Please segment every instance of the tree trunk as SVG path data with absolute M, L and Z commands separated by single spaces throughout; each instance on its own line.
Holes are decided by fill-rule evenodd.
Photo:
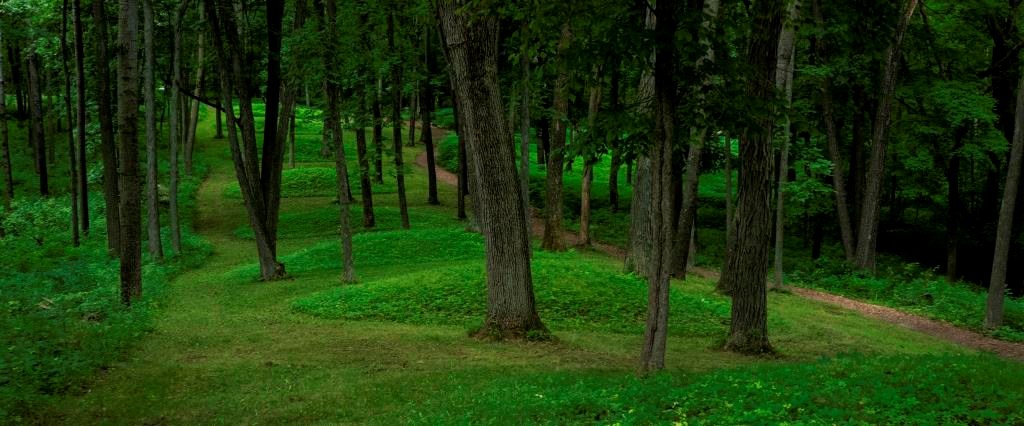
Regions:
M 520 145 L 519 174 L 525 217 L 528 229 L 532 229 L 532 216 L 530 206 L 530 194 L 529 190 L 530 170 L 529 148 L 530 112 L 530 68 L 526 42 L 524 36 L 524 43 L 520 50 L 521 88 L 520 111 Z M 525 23 L 520 27 L 525 34 L 528 28 Z
M 10 203 L 14 196 L 13 180 L 7 121 L 5 83 L 2 63 L 4 62 L 3 53 L 3 32 L 0 28 L 0 171 L 2 171 L 5 186 L 2 192 L 2 196 L 3 206 L 5 210 L 10 210 Z
M 873 270 L 878 230 L 878 220 L 887 144 L 887 139 L 891 117 L 892 104 L 899 67 L 903 39 L 919 0 L 907 0 L 892 42 L 886 52 L 885 72 L 882 80 L 877 112 L 873 125 L 872 148 L 859 227 L 855 263 L 858 268 Z
M 427 77 L 422 84 L 420 98 L 422 129 L 421 140 L 424 145 L 427 159 L 428 191 L 428 204 L 435 205 L 440 205 L 438 196 L 435 151 L 432 129 L 433 112 L 435 108 L 434 91 L 430 77 L 436 73 L 434 58 L 430 51 L 432 30 L 427 30 L 423 38 L 424 60 Z
M 77 146 L 77 178 L 79 197 L 79 210 L 80 224 L 83 234 L 88 235 L 90 227 L 90 221 L 86 143 L 86 86 L 84 66 L 85 62 L 83 28 L 80 0 L 73 0 L 75 43 L 74 42 L 76 67 L 76 86 L 77 100 L 76 104 Z
M 409 136 L 407 144 L 410 147 L 414 147 L 416 143 L 415 134 L 416 136 L 416 123 L 418 118 L 419 108 L 419 82 L 416 82 L 413 93 L 410 97 L 410 109 Z
M 375 152 L 375 175 L 376 183 L 380 184 L 383 183 L 383 126 L 382 109 L 380 99 L 381 95 L 379 80 L 373 91 L 374 94 L 372 98 L 371 112 L 373 117 L 373 141 Z
M 464 124 L 466 120 L 463 116 L 463 111 L 456 96 L 454 102 L 455 116 L 457 120 L 458 151 L 458 173 L 457 210 L 457 218 L 463 220 L 467 218 L 466 209 L 466 199 L 469 189 L 468 177 L 469 175 L 466 149 L 467 140 L 469 137 Z
M 565 23 L 562 27 L 558 50 L 558 75 L 556 79 L 554 91 L 554 138 L 547 153 L 547 164 L 545 208 L 545 223 L 542 243 L 541 247 L 545 250 L 554 251 L 565 251 L 565 244 L 562 237 L 563 227 L 563 174 L 566 140 L 566 122 L 568 114 L 568 85 L 569 81 L 568 50 L 573 38 L 572 30 L 569 24 Z
M 703 11 L 704 18 L 701 29 L 700 42 L 705 51 L 704 56 L 697 61 L 696 67 L 703 77 L 695 89 L 698 101 L 697 114 L 699 125 L 691 128 L 690 132 L 691 144 L 686 165 L 686 185 L 682 195 L 681 210 L 676 227 L 676 233 L 673 241 L 672 258 L 669 272 L 678 278 L 685 279 L 687 269 L 692 261 L 691 251 L 694 247 L 691 243 L 695 234 L 698 199 L 698 193 L 702 152 L 708 131 L 707 126 L 708 117 L 704 107 L 706 93 L 712 90 L 712 76 L 706 71 L 707 65 L 716 61 L 711 38 L 719 13 L 719 0 L 708 0 L 704 2 Z
M 78 193 L 79 188 L 78 181 L 79 175 L 77 170 L 78 164 L 76 157 L 77 153 L 74 133 L 76 128 L 74 124 L 73 113 L 71 105 L 71 87 L 70 54 L 67 37 L 70 8 L 68 0 L 64 0 L 62 10 L 62 21 L 60 45 L 64 78 L 64 107 L 69 129 L 67 134 L 69 169 L 69 193 L 71 212 L 72 245 L 77 248 L 80 243 L 80 232 Z M 0 97 L 4 103 L 7 100 Z
M 216 113 L 215 114 L 215 119 L 216 123 L 215 128 L 215 134 L 214 139 L 224 139 L 223 131 L 222 114 L 222 109 L 215 109 Z
M 264 127 L 263 160 L 264 166 L 261 171 L 258 162 L 256 134 L 251 97 L 246 89 L 249 79 L 243 70 L 243 58 L 232 0 L 204 1 L 216 52 L 221 83 L 221 105 L 232 106 L 237 87 L 240 116 L 236 119 L 233 108 L 224 108 L 233 163 L 256 241 L 262 280 L 275 280 L 285 276 L 285 267 L 276 260 L 276 241 L 277 221 L 280 198 L 280 179 L 282 164 L 284 130 L 267 135 Z M 274 12 L 284 6 L 271 0 L 268 4 L 268 43 L 271 53 L 267 72 L 268 80 L 267 93 L 280 91 L 280 26 L 281 14 Z M 284 126 L 277 123 L 277 109 L 267 108 L 266 122 L 275 121 L 274 129 L 280 130 Z M 285 102 L 288 107 L 282 117 L 288 117 L 294 102 Z M 278 96 L 268 96 L 268 100 L 273 99 L 277 103 Z
M 795 50 L 796 28 L 800 11 L 800 0 L 795 0 L 789 5 L 788 18 L 781 33 L 777 51 L 776 86 L 786 96 L 783 117 L 782 149 L 778 174 L 777 194 L 775 222 L 774 273 L 774 279 L 773 284 L 775 288 L 780 288 L 784 285 L 783 278 L 784 236 L 785 230 L 785 189 L 789 168 L 788 162 L 791 133 L 791 122 L 789 112 L 792 104 L 793 78 L 795 63 Z
M 725 198 L 725 215 L 726 219 L 725 226 L 726 243 L 730 240 L 733 226 L 733 182 L 732 177 L 733 173 L 732 166 L 732 136 L 727 134 L 724 137 L 725 162 L 724 166 L 725 178 L 724 186 Z
M 289 149 L 289 168 L 293 170 L 296 166 L 295 158 L 296 138 L 296 124 L 297 119 L 295 113 L 293 113 L 290 119 L 290 126 Z
M 610 170 L 608 183 L 609 187 L 609 202 L 613 212 L 618 212 L 619 208 L 619 199 L 618 176 L 620 171 L 622 160 L 622 149 L 620 145 L 619 138 L 615 137 L 610 148 L 611 153 Z M 609 109 L 614 112 L 618 112 L 620 107 L 619 105 L 620 87 L 621 71 L 618 65 L 612 67 L 612 71 L 610 87 L 610 104 Z
M 158 174 L 155 91 L 154 68 L 155 59 L 154 44 L 154 28 L 152 4 L 152 0 L 142 0 L 143 4 L 144 26 L 144 55 L 145 61 L 143 89 L 145 108 L 146 141 L 147 161 L 147 171 L 146 180 L 148 247 L 149 254 L 155 261 L 163 260 L 163 248 L 161 239 L 158 182 Z
M 1003 326 L 1004 303 L 1006 288 L 1006 279 L 1010 247 L 1013 237 L 1013 223 L 1015 206 L 1020 182 L 1022 162 L 1024 155 L 1024 77 L 1018 84 L 1014 130 L 1002 202 L 998 221 L 994 253 L 988 292 L 985 321 L 985 328 L 995 329 Z
M 179 184 L 180 178 L 179 155 L 179 114 L 183 113 L 179 99 L 179 82 L 181 78 L 181 54 L 183 45 L 182 26 L 183 20 L 187 11 L 187 2 L 182 2 L 178 7 L 172 23 L 173 38 L 172 55 L 172 72 L 169 108 L 168 127 L 170 180 L 169 187 L 169 214 L 172 250 L 176 254 L 182 254 L 179 208 Z
M 352 239 L 352 232 L 350 220 L 350 194 L 346 155 L 344 150 L 343 135 L 339 106 L 340 88 L 336 82 L 340 78 L 336 55 L 340 48 L 337 44 L 338 40 L 336 19 L 337 11 L 336 0 L 325 0 L 325 29 L 322 33 L 323 38 L 322 43 L 326 47 L 322 52 L 329 75 L 327 79 L 325 126 L 330 126 L 334 137 L 333 144 L 335 151 L 335 163 L 337 192 L 340 208 L 340 223 L 343 271 L 342 278 L 342 283 L 352 283 L 356 281 L 354 269 Z M 400 127 L 399 123 L 395 122 L 396 128 Z M 396 143 L 400 149 L 400 142 Z
M 946 273 L 947 281 L 952 282 L 956 281 L 958 277 L 959 224 L 962 208 L 962 203 L 959 184 L 960 176 L 960 159 L 955 148 L 951 153 L 951 157 L 946 175 L 947 179 L 947 193 L 948 195 L 946 236 L 947 240 L 947 262 Z
M 123 304 L 129 305 L 141 296 L 141 259 L 142 255 L 141 240 L 141 197 L 139 173 L 138 124 L 138 99 L 139 83 L 137 62 L 138 20 L 138 0 L 120 0 L 118 35 L 118 135 L 119 159 L 120 219 L 120 245 L 121 249 L 120 264 L 121 300 Z
M 369 154 L 367 150 L 366 129 L 366 121 L 369 115 L 368 106 L 367 89 L 369 85 L 371 76 L 371 67 L 363 66 L 359 68 L 361 83 L 356 88 L 356 94 L 359 104 L 357 111 L 355 136 L 357 149 L 357 158 L 359 169 L 364 228 L 371 228 L 375 226 L 375 215 L 373 207 L 373 196 Z M 361 12 L 358 17 L 359 47 L 363 53 L 369 55 L 372 48 L 369 37 L 370 30 L 368 13 L 365 8 L 365 2 L 359 2 Z
M 752 354 L 772 352 L 767 333 L 767 289 L 766 282 L 771 233 L 771 216 L 770 201 L 773 173 L 772 136 L 774 129 L 774 113 L 769 106 L 754 112 L 750 118 L 751 125 L 746 128 L 746 137 L 740 147 L 741 174 L 739 181 L 738 217 L 734 237 L 729 241 L 720 286 L 732 296 L 731 323 L 725 346 L 730 351 Z M 767 0 L 755 3 L 752 10 L 753 24 L 747 61 L 752 72 L 748 87 L 748 96 L 763 105 L 771 105 L 774 100 L 777 51 L 783 19 L 785 0 Z
M 581 197 L 580 220 L 578 239 L 578 244 L 583 247 L 591 246 L 590 224 L 591 212 L 591 201 L 594 164 L 599 160 L 586 153 L 584 159 L 584 167 L 581 186 Z M 599 72 L 595 72 L 594 81 L 591 85 L 588 109 L 588 143 L 596 143 L 596 120 L 601 101 L 601 77 Z
M 392 126 L 394 158 L 396 170 L 396 180 L 402 228 L 409 229 L 410 225 L 407 202 L 406 198 L 401 137 L 401 76 L 402 72 L 399 64 L 391 64 Z M 400 54 L 395 45 L 394 11 L 387 16 L 387 33 L 389 50 L 394 59 L 399 60 Z
M 194 149 L 196 134 L 196 128 L 198 123 L 199 101 L 192 103 L 191 110 L 189 116 L 189 126 L 183 129 L 186 133 L 183 147 L 185 167 L 186 173 L 191 176 L 193 173 L 193 163 Z M 198 99 L 202 93 L 202 89 L 204 78 L 204 70 L 205 56 L 204 47 L 205 41 L 204 37 L 205 31 L 198 31 L 196 61 L 196 78 L 193 94 Z M 221 133 L 220 113 L 217 113 L 217 138 L 222 138 Z M 201 7 L 200 10 L 200 21 L 204 21 L 204 15 Z
M 651 190 L 649 199 L 639 201 L 649 203 L 650 240 L 651 245 L 647 268 L 648 294 L 647 316 L 641 356 L 641 371 L 648 372 L 664 369 L 668 329 L 670 273 L 673 247 L 674 210 L 673 175 L 673 145 L 675 129 L 676 83 L 674 79 L 675 69 L 675 49 L 673 42 L 676 26 L 673 0 L 659 0 L 653 15 L 648 14 L 648 27 L 654 26 L 655 51 L 654 56 L 654 126 L 650 151 Z
M 487 257 L 487 316 L 483 327 L 476 334 L 482 338 L 533 338 L 548 334 L 536 310 L 530 262 L 530 236 L 522 209 L 523 203 L 514 158 L 512 136 L 507 132 L 493 132 L 493 128 L 508 129 L 502 109 L 497 73 L 498 51 L 498 21 L 493 16 L 473 15 L 473 21 L 465 14 L 455 12 L 465 6 L 466 0 L 437 3 L 453 87 L 465 120 L 461 124 L 469 135 L 468 148 L 477 184 L 474 199 L 477 215 L 481 219 Z
M 108 250 L 112 256 L 120 256 L 121 233 L 120 218 L 120 190 L 118 180 L 118 166 L 117 146 L 115 141 L 113 109 L 111 92 L 112 88 L 111 75 L 109 67 L 108 36 L 105 6 L 106 0 L 93 0 L 93 7 L 95 56 L 97 75 L 97 107 L 101 138 L 101 152 L 103 167 L 103 182 Z
M 29 106 L 31 121 L 31 129 L 32 144 L 34 148 L 36 169 L 39 176 L 39 192 L 42 197 L 49 197 L 47 152 L 46 145 L 43 106 L 38 53 L 35 52 L 34 44 L 28 56 L 29 96 Z

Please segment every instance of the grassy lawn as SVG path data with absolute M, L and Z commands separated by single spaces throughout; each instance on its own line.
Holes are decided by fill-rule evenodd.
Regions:
M 753 359 L 717 349 L 727 327 L 729 301 L 713 292 L 711 282 L 699 279 L 673 283 L 671 328 L 666 372 L 644 380 L 636 377 L 646 291 L 643 281 L 621 273 L 619 261 L 591 252 L 535 253 L 534 268 L 539 308 L 557 340 L 543 343 L 490 343 L 467 338 L 469 327 L 483 319 L 483 243 L 454 220 L 454 188 L 440 185 L 441 207 L 426 205 L 426 175 L 413 166 L 406 175 L 413 230 L 396 228 L 397 195 L 384 189 L 374 197 L 383 229 L 355 235 L 357 285 L 341 286 L 333 194 L 294 195 L 283 199 L 279 252 L 292 278 L 267 284 L 255 281 L 255 252 L 241 200 L 227 195 L 236 184 L 225 141 L 200 140 L 200 154 L 211 170 L 197 197 L 196 231 L 212 244 L 213 253 L 202 267 L 188 270 L 172 282 L 156 308 L 154 329 L 83 391 L 55 402 L 29 421 L 73 424 L 312 423 L 664 423 L 775 423 L 787 421 L 830 423 L 946 422 L 1011 423 L 1024 421 L 1024 367 L 960 348 L 911 331 L 781 292 L 769 295 L 770 329 L 778 357 Z M 300 171 L 328 167 L 320 158 L 301 157 Z M 300 152 L 318 153 L 319 139 L 302 137 Z M 319 134 L 313 121 L 300 121 L 302 135 Z M 405 160 L 411 164 L 422 147 L 405 148 Z

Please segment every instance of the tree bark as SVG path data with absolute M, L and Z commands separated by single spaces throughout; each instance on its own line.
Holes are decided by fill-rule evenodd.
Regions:
M 371 70 L 369 66 L 363 66 L 359 68 L 361 78 L 361 82 L 356 89 L 359 106 L 357 112 L 357 124 L 355 133 L 360 177 L 360 181 L 364 228 L 371 228 L 375 226 L 375 214 L 373 208 L 373 196 L 369 154 L 367 150 L 366 131 L 366 121 L 369 112 L 368 107 L 367 89 L 371 81 Z M 372 47 L 369 37 L 370 30 L 369 17 L 365 7 L 365 1 L 358 3 L 361 12 L 358 18 L 358 26 L 360 35 L 359 47 L 365 55 L 371 54 Z
M 622 160 L 622 148 L 620 145 L 619 138 L 615 137 L 612 142 L 611 151 L 610 171 L 608 183 L 609 187 L 609 202 L 613 212 L 619 211 L 619 199 L 618 176 L 620 171 Z M 610 110 L 618 113 L 619 105 L 621 71 L 618 66 L 613 66 L 612 71 L 610 87 Z
M 118 181 L 118 163 L 117 146 L 115 141 L 113 109 L 111 92 L 112 88 L 111 73 L 109 68 L 108 35 L 106 19 L 105 0 L 93 0 L 93 15 L 95 35 L 95 56 L 97 75 L 97 107 L 101 138 L 101 152 L 103 167 L 103 182 L 108 250 L 111 255 L 119 257 L 121 252 L 120 199 L 120 189 Z
M 190 177 L 193 173 L 194 167 L 193 161 L 196 130 L 198 122 L 199 102 L 194 102 L 191 107 L 189 123 L 188 127 L 183 129 L 186 133 L 183 147 L 185 167 L 186 172 Z M 196 70 L 196 77 L 194 91 L 194 95 L 197 99 L 202 93 L 202 89 L 204 78 L 204 72 L 205 54 L 204 50 L 205 40 L 205 31 L 199 31 L 197 37 Z M 221 130 L 220 116 L 218 112 L 217 130 L 217 134 L 221 135 Z M 200 7 L 200 21 L 204 21 L 204 15 Z M 180 78 L 180 69 L 178 78 Z
M 9 210 L 11 201 L 14 197 L 14 188 L 9 141 L 9 134 L 7 122 L 5 83 L 2 63 L 4 62 L 3 51 L 4 47 L 3 40 L 3 32 L 0 28 L 0 170 L 3 176 L 5 186 L 2 192 L 2 196 L 3 206 L 5 210 Z
M 151 257 L 158 261 L 163 259 L 163 248 L 161 238 L 159 203 L 156 119 L 156 113 L 154 67 L 155 63 L 154 40 L 154 29 L 152 0 L 142 0 L 144 20 L 144 79 L 143 86 L 145 111 L 147 166 L 146 185 L 147 211 L 148 250 Z
M 523 195 L 524 211 L 528 230 L 532 228 L 532 216 L 530 206 L 530 194 L 529 190 L 530 170 L 529 148 L 530 112 L 530 67 L 527 55 L 526 34 L 528 27 L 525 23 L 521 27 L 524 39 L 524 43 L 520 50 L 521 89 L 520 110 L 520 147 L 519 170 L 520 185 Z
M 456 96 L 454 103 L 455 115 L 457 119 L 458 151 L 458 180 L 457 203 L 457 218 L 463 220 L 467 218 L 466 205 L 466 197 L 469 191 L 469 179 L 468 162 L 466 150 L 467 139 L 470 137 L 464 124 L 466 120 L 463 116 L 463 111 Z
M 735 233 L 729 242 L 720 285 L 732 297 L 731 324 L 725 347 L 729 350 L 741 353 L 755 354 L 772 352 L 767 329 L 767 289 L 766 282 L 771 233 L 771 216 L 770 201 L 773 175 L 772 134 L 774 130 L 774 111 L 768 106 L 752 111 L 745 138 L 740 147 L 741 172 L 739 183 L 738 215 Z M 753 22 L 747 60 L 752 72 L 748 85 L 748 96 L 763 105 L 770 105 L 775 97 L 776 60 L 785 2 L 781 0 L 767 0 L 755 3 L 752 12 Z
M 774 273 L 773 286 L 780 289 L 784 284 L 783 277 L 784 240 L 785 226 L 785 189 L 789 168 L 788 162 L 791 133 L 791 122 L 789 112 L 792 104 L 793 78 L 795 63 L 795 53 L 796 27 L 800 11 L 800 0 L 793 0 L 789 7 L 788 18 L 780 35 L 777 53 L 776 88 L 784 93 L 785 99 L 783 119 L 783 138 L 778 177 L 775 222 Z
M 343 271 L 342 278 L 342 283 L 352 283 L 356 281 L 354 269 L 352 239 L 352 232 L 350 220 L 350 193 L 347 168 L 347 163 L 344 147 L 339 106 L 340 88 L 336 82 L 340 77 L 338 72 L 339 68 L 335 56 L 340 49 L 337 45 L 338 39 L 336 19 L 337 13 L 336 0 L 325 0 L 326 28 L 323 32 L 323 45 L 328 48 L 323 49 L 324 60 L 330 75 L 326 82 L 327 88 L 326 97 L 327 109 L 325 125 L 330 125 L 334 139 L 336 179 L 337 192 L 340 208 L 340 223 Z M 400 140 L 396 139 L 397 148 L 401 148 Z M 400 127 L 399 123 L 395 122 L 396 129 Z
M 375 167 L 375 179 L 378 184 L 383 183 L 383 122 L 382 113 L 380 84 L 378 80 L 378 84 L 374 87 L 371 107 L 371 111 L 373 120 L 373 143 L 375 151 L 374 163 Z
M 519 211 L 523 204 L 514 158 L 511 133 L 490 131 L 494 128 L 507 129 L 501 103 L 500 89 L 497 76 L 498 48 L 498 21 L 494 16 L 478 15 L 469 16 L 456 12 L 466 5 L 466 0 L 456 0 L 449 2 L 437 2 L 437 11 L 445 41 L 444 45 L 454 89 L 463 117 L 462 126 L 471 137 L 467 138 L 476 184 L 474 199 L 477 215 L 481 220 L 487 259 L 487 315 L 484 326 L 477 332 L 477 336 L 489 338 L 533 338 L 548 334 L 536 310 L 530 262 L 530 239 L 524 213 Z
M 1006 279 L 1010 246 L 1013 238 L 1013 222 L 1024 154 L 1024 77 L 1018 84 L 1014 130 L 1002 202 L 999 215 L 993 259 L 990 277 L 985 320 L 985 327 L 991 329 L 999 328 L 1003 325 L 1004 303 L 1006 288 Z
M 588 154 L 584 154 L 584 167 L 581 185 L 581 195 L 580 222 L 578 238 L 578 244 L 583 247 L 591 246 L 590 222 L 591 214 L 591 197 L 593 178 L 593 169 L 597 159 Z M 596 120 L 601 101 L 601 80 L 599 72 L 595 72 L 595 80 L 591 85 L 588 109 L 588 143 L 595 143 L 597 130 L 596 125 Z
M 675 75 L 675 48 L 673 43 L 676 27 L 676 19 L 673 0 L 659 0 L 654 11 L 656 19 L 649 15 L 648 24 L 654 24 L 654 39 L 656 47 L 654 53 L 654 110 L 655 116 L 651 147 L 649 153 L 651 172 L 651 190 L 649 199 L 640 201 L 649 203 L 651 249 L 647 268 L 648 294 L 647 318 L 640 361 L 642 372 L 649 372 L 664 369 L 668 329 L 670 273 L 673 247 L 674 210 L 673 175 L 673 145 L 675 129 L 676 88 Z
M 76 88 L 77 100 L 76 104 L 77 146 L 77 178 L 79 197 L 79 210 L 80 224 L 83 234 L 88 235 L 90 227 L 89 195 L 86 150 L 86 124 L 87 120 L 86 109 L 86 97 L 85 62 L 83 28 L 80 0 L 74 0 L 73 4 L 75 43 L 74 42 L 76 69 Z
M 888 135 L 891 118 L 892 105 L 899 68 L 903 38 L 919 0 L 907 0 L 892 42 L 886 51 L 885 72 L 882 80 L 877 112 L 873 125 L 872 148 L 859 227 L 855 263 L 858 268 L 873 270 L 877 242 L 878 223 Z
M 289 121 L 290 122 L 289 141 L 289 168 L 293 170 L 296 166 L 295 158 L 296 138 L 296 124 L 297 119 L 295 113 L 293 113 Z
M 139 172 L 138 125 L 138 100 L 139 82 L 137 60 L 138 45 L 138 0 L 120 0 L 118 32 L 118 133 L 119 161 L 118 180 L 120 192 L 120 245 L 121 249 L 120 264 L 121 300 L 123 304 L 128 305 L 141 297 L 141 259 L 142 255 L 141 240 L 141 197 Z
M 181 233 L 179 211 L 179 184 L 180 178 L 179 155 L 179 115 L 182 111 L 179 99 L 179 88 L 181 77 L 181 54 L 183 45 L 182 34 L 182 22 L 186 13 L 189 2 L 185 1 L 179 4 L 172 22 L 173 39 L 172 54 L 172 70 L 170 99 L 168 123 L 169 131 L 169 173 L 170 177 L 169 190 L 169 213 L 172 250 L 175 254 L 181 254 L 182 250 L 181 241 Z
M 34 43 L 28 55 L 29 103 L 31 122 L 31 136 L 34 149 L 36 170 L 39 176 L 39 192 L 42 197 L 49 197 L 47 149 L 46 145 L 43 106 L 38 53 L 36 53 Z
M 573 34 L 569 23 L 562 25 L 560 40 L 558 46 L 558 73 L 555 84 L 554 93 L 554 138 L 547 153 L 547 164 L 545 208 L 545 224 L 542 243 L 541 247 L 545 250 L 554 251 L 562 251 L 566 248 L 562 237 L 563 227 L 563 174 L 566 140 L 566 122 L 568 114 L 568 85 L 569 81 L 568 50 L 573 38 Z
M 421 86 L 420 100 L 422 129 L 421 140 L 424 145 L 427 159 L 428 191 L 428 204 L 435 205 L 440 205 L 438 196 L 435 151 L 432 129 L 432 122 L 435 105 L 434 92 L 430 76 L 435 74 L 436 63 L 430 49 L 433 31 L 427 30 L 423 38 L 424 62 L 427 77 Z
M 71 212 L 70 216 L 72 235 L 72 245 L 77 248 L 80 244 L 80 229 L 78 195 L 79 188 L 78 181 L 79 175 L 77 170 L 78 166 L 76 144 L 74 135 L 77 128 L 74 123 L 73 113 L 71 105 L 71 87 L 70 54 L 67 37 L 70 8 L 68 0 L 64 0 L 62 8 L 62 21 L 60 47 L 62 59 L 64 83 L 64 106 L 69 129 L 67 134 L 69 169 L 69 193 Z M 4 103 L 7 100 L 0 97 Z
M 405 187 L 401 131 L 401 80 L 402 70 L 396 62 L 391 65 L 392 125 L 394 159 L 396 170 L 396 184 L 398 196 L 402 228 L 409 229 L 410 225 Z M 395 41 L 394 14 L 397 12 L 393 11 L 387 16 L 387 31 L 389 50 L 391 54 L 397 61 L 401 56 L 397 49 Z

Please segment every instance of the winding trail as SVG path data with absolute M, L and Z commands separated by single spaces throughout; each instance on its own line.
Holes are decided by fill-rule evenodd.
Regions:
M 786 286 L 784 290 L 803 298 L 850 310 L 871 318 L 877 319 L 963 346 L 981 351 L 989 352 L 1008 359 L 1024 362 L 1024 343 L 1017 343 L 1000 340 L 944 322 L 905 312 L 889 307 L 872 304 L 817 290 L 802 287 Z M 595 242 L 589 247 L 617 259 L 625 259 L 625 250 L 619 246 Z M 438 181 L 454 186 L 458 185 L 458 176 L 444 169 L 435 162 L 435 170 Z M 542 236 L 544 227 L 539 210 L 533 209 L 532 234 L 538 238 Z M 719 272 L 707 268 L 697 267 L 691 270 L 696 275 L 716 281 L 719 279 Z M 577 234 L 565 231 L 562 236 L 568 246 L 579 246 Z M 425 150 L 416 158 L 416 164 L 425 169 L 428 163 Z M 435 135 L 447 133 L 443 129 L 434 128 Z

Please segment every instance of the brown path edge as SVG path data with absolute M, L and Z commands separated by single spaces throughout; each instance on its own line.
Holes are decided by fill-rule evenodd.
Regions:
M 785 290 L 799 297 L 839 307 L 856 312 L 864 316 L 880 320 L 969 348 L 994 354 L 1007 359 L 1024 362 L 1024 343 L 1017 343 L 1000 340 L 944 322 L 905 312 L 896 309 L 855 300 L 842 296 L 802 287 L 786 286 Z M 617 259 L 623 259 L 626 253 L 621 247 L 595 242 L 590 248 Z M 435 163 L 435 170 L 438 181 L 454 186 L 458 185 L 458 177 Z M 708 279 L 717 280 L 720 273 L 707 268 L 695 267 L 690 270 L 694 274 Z M 543 225 L 535 209 L 532 224 L 532 232 L 535 237 L 543 236 Z M 578 239 L 576 233 L 564 232 L 563 237 L 569 246 L 578 246 Z M 416 157 L 416 164 L 425 170 L 427 166 L 427 158 L 425 150 Z M 434 127 L 435 142 L 439 140 L 447 131 Z M 435 154 L 439 145 L 435 143 Z

